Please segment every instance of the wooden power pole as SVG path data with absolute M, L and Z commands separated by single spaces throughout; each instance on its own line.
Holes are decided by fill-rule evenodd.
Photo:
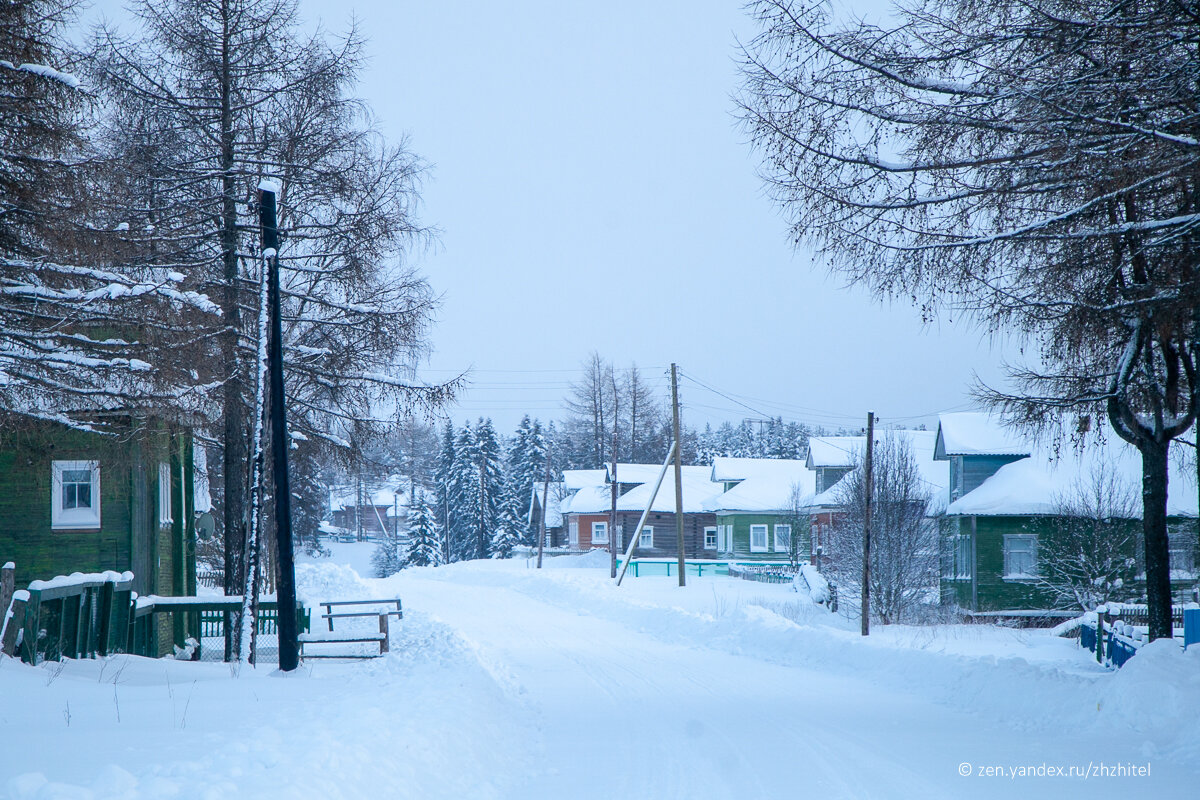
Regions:
M 538 535 L 537 562 L 537 568 L 542 569 L 544 544 L 548 533 L 547 523 L 548 501 L 548 490 L 551 474 L 551 462 L 552 446 L 547 446 L 545 457 L 546 461 L 542 497 L 540 521 L 540 527 Z
M 867 420 L 867 437 L 864 462 L 864 512 L 863 535 L 863 561 L 861 601 L 861 635 L 869 636 L 870 592 L 871 532 L 873 482 L 873 446 L 874 412 L 869 410 Z
M 286 431 L 286 408 L 284 391 L 280 284 L 279 279 L 277 212 L 277 191 L 273 191 L 264 183 L 261 194 L 262 234 L 263 252 L 270 270 L 268 283 L 269 309 L 268 365 L 269 369 L 271 440 L 273 467 L 276 537 L 276 581 L 278 616 L 277 629 L 280 669 L 285 672 L 295 670 L 299 663 L 298 627 L 290 502 L 291 498 L 288 467 L 288 443 Z
M 608 547 L 610 555 L 610 578 L 616 579 L 617 573 L 617 546 L 616 542 L 618 486 L 617 482 L 618 462 L 619 400 L 615 378 L 615 372 L 609 372 L 612 380 L 613 400 L 612 442 L 610 453 L 611 463 L 611 505 L 608 529 Z
M 678 400 L 677 365 L 672 362 L 671 367 L 673 434 L 675 443 L 674 456 L 675 504 L 678 559 L 679 587 L 686 586 L 685 565 L 685 544 L 682 495 L 682 471 L 679 404 Z

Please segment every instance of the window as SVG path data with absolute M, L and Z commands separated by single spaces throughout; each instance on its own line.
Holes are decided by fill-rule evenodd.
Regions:
M 623 529 L 623 524 L 618 524 L 615 529 L 616 535 L 616 544 L 618 548 L 623 550 L 624 546 Z
M 1170 526 L 1168 530 L 1168 540 L 1170 576 L 1172 580 L 1190 580 L 1196 578 L 1196 531 L 1193 523 L 1187 523 L 1181 526 L 1177 525 Z
M 775 536 L 774 545 L 775 552 L 788 553 L 791 549 L 791 524 L 778 524 L 774 526 L 774 532 Z
M 170 468 L 168 463 L 160 462 L 158 469 L 158 495 L 159 523 L 160 527 L 169 526 L 173 521 L 171 491 Z
M 1029 578 L 1036 577 L 1037 563 L 1036 553 L 1037 543 L 1037 535 L 1029 534 L 1012 534 L 1003 536 L 1004 578 Z
M 52 529 L 100 529 L 100 490 L 98 461 L 53 461 L 51 494 L 52 508 Z
M 638 544 L 639 548 L 654 548 L 654 543 L 653 538 L 654 528 L 651 526 L 644 526 L 640 535 Z
M 607 522 L 601 522 L 597 521 L 592 523 L 592 544 L 608 544 L 608 531 Z
M 762 525 L 750 525 L 750 552 L 767 552 L 768 548 L 768 526 L 764 524 Z
M 948 544 L 945 562 L 944 577 L 955 580 L 969 580 L 972 576 L 971 539 L 970 535 L 954 534 L 946 538 Z
M 716 527 L 704 527 L 704 549 L 717 549 L 717 529 Z
M 573 547 L 578 547 L 579 543 L 579 539 L 578 520 L 573 520 L 569 522 L 569 544 Z

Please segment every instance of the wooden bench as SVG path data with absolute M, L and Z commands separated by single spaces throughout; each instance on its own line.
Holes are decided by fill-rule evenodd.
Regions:
M 389 617 L 403 618 L 402 606 L 399 598 L 378 600 L 328 601 L 318 603 L 327 610 L 320 616 L 327 620 L 329 633 L 334 631 L 334 618 L 377 617 L 379 621 L 379 633 L 346 632 L 340 635 L 332 636 L 324 634 L 304 634 L 299 637 L 302 658 L 367 658 L 381 656 L 389 651 Z M 312 645 L 365 643 L 378 642 L 380 652 L 367 654 L 323 653 L 314 653 L 309 651 Z M 334 612 L 334 607 L 346 606 L 385 605 L 395 604 L 395 609 L 364 611 L 352 611 Z
M 399 598 L 394 599 L 337 601 L 326 601 L 319 604 L 325 608 L 325 613 L 321 615 L 327 622 L 329 631 L 334 631 L 334 618 L 367 617 L 373 617 L 384 613 L 389 616 L 395 616 L 398 620 L 403 618 L 402 604 Z M 333 607 L 341 606 L 381 605 L 394 603 L 396 609 L 385 612 L 372 611 L 350 612 L 334 612 Z

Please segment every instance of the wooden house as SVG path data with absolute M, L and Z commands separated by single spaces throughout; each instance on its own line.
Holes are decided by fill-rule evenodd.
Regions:
M 1055 604 L 1044 577 L 1043 561 L 1070 503 L 1104 470 L 1118 486 L 1138 498 L 1141 484 L 1141 461 L 1136 449 L 1122 441 L 1090 442 L 1083 448 L 1039 446 L 1021 440 L 984 414 L 942 414 L 937 445 L 938 457 L 951 461 L 951 478 L 946 515 L 941 530 L 942 577 L 940 581 L 942 602 L 975 612 L 1053 609 Z M 1197 497 L 1194 467 L 1183 468 L 1172 458 L 1169 479 L 1168 521 L 1172 531 L 1172 586 L 1181 593 L 1190 592 L 1196 581 L 1196 531 Z M 1132 504 L 1136 516 L 1128 520 L 1131 530 L 1140 530 L 1140 503 Z M 1130 547 L 1129 559 L 1141 559 L 1138 547 Z M 1132 600 L 1142 591 L 1136 583 L 1129 588 Z
M 133 589 L 141 595 L 194 595 L 196 590 L 196 528 L 192 438 L 189 431 L 151 420 L 108 417 L 104 434 L 84 431 L 53 422 L 16 421 L 0 437 L 0 562 L 15 562 L 17 586 L 73 573 L 134 572 Z
M 810 500 L 809 512 L 811 520 L 813 562 L 818 564 L 823 556 L 830 553 L 831 529 L 841 521 L 844 514 L 844 493 L 851 474 L 862 460 L 866 437 L 815 437 L 812 441 L 817 443 L 816 456 L 812 450 L 806 463 L 816 471 L 816 484 L 820 488 Z M 944 511 L 947 503 L 946 494 L 950 480 L 948 467 L 944 459 L 937 458 L 937 434 L 933 431 L 899 429 L 877 430 L 875 440 L 877 444 L 885 437 L 893 437 L 903 441 L 916 464 L 923 491 L 929 498 L 924 512 L 931 526 Z M 836 482 L 829 483 L 836 476 Z
M 710 481 L 722 491 L 705 502 L 706 509 L 714 513 L 716 526 L 712 551 L 717 558 L 773 561 L 810 560 L 812 544 L 807 508 L 813 495 L 817 473 L 807 467 L 805 461 L 777 459 L 727 458 L 717 457 L 711 470 Z
M 703 466 L 683 466 L 681 472 L 684 536 L 684 557 L 688 559 L 717 559 L 717 518 L 705 505 L 721 492 L 723 487 L 711 481 L 711 468 Z M 674 469 L 668 468 L 640 534 L 634 556 L 646 558 L 678 558 L 678 546 Z M 620 495 L 617 500 L 616 543 L 623 552 L 627 546 L 626 534 L 633 534 L 644 510 L 648 507 L 661 465 L 632 465 L 618 464 L 617 479 L 622 485 L 627 478 L 649 478 L 646 482 L 629 489 Z
M 562 481 L 553 481 L 548 484 L 536 484 L 531 487 L 530 503 L 526 523 L 529 529 L 535 532 L 535 542 L 537 532 L 545 530 L 545 547 L 553 548 L 566 546 L 562 504 L 570 495 Z M 546 507 L 543 521 L 543 495 Z
M 407 480 L 399 476 L 391 476 L 381 485 L 352 484 L 335 486 L 330 493 L 329 522 L 344 535 L 348 535 L 359 541 L 383 538 L 385 534 L 392 536 L 401 536 L 405 533 L 408 504 Z
M 564 545 L 573 550 L 589 550 L 595 547 L 608 547 L 607 532 L 611 502 L 611 491 L 607 485 L 607 469 L 602 469 L 563 470 L 563 497 L 559 504 L 565 535 Z

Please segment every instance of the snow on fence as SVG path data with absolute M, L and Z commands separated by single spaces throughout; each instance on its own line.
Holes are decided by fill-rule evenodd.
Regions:
M 798 570 L 790 565 L 758 565 L 736 564 L 731 563 L 728 568 L 729 575 L 750 581 L 775 584 L 784 584 L 793 583 Z
M 1148 608 L 1145 604 L 1109 603 L 1079 617 L 1074 625 L 1067 623 L 1057 629 L 1064 632 L 1067 627 L 1080 629 L 1080 645 L 1094 652 L 1099 663 L 1118 668 L 1124 665 L 1148 641 L 1149 619 Z M 1172 608 L 1173 639 L 1184 649 L 1193 644 L 1200 644 L 1200 605 L 1192 603 Z
M 152 657 L 168 655 L 196 660 L 229 660 L 230 649 L 226 632 L 234 629 L 230 622 L 241 611 L 242 597 L 138 597 L 132 588 L 134 573 L 105 572 L 57 577 L 49 581 L 33 581 L 27 590 L 13 591 L 0 627 L 0 643 L 3 653 L 33 664 L 65 658 L 96 658 L 120 652 Z M 278 657 L 277 625 L 279 608 L 273 598 L 264 598 L 259 601 L 258 628 L 258 661 L 270 661 Z M 309 621 L 307 609 L 298 602 L 296 610 L 301 629 L 307 632 Z

